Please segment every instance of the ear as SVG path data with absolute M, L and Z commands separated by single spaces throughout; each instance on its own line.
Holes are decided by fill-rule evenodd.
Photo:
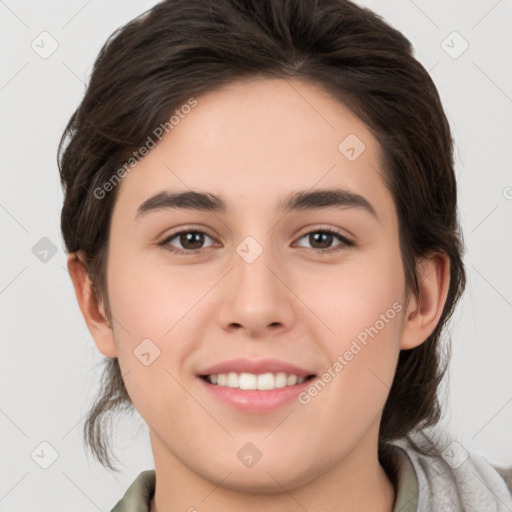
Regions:
M 446 253 L 434 253 L 419 261 L 417 265 L 419 296 L 419 301 L 416 296 L 412 295 L 405 314 L 400 348 L 405 350 L 414 348 L 424 342 L 430 335 L 437 325 L 442 313 L 446 300 L 449 288 L 450 276 L 450 260 Z
M 110 358 L 117 357 L 117 350 L 115 345 L 112 327 L 106 316 L 103 304 L 99 304 L 94 295 L 91 282 L 88 274 L 84 256 L 82 251 L 75 253 L 69 253 L 67 259 L 67 267 L 72 281 L 79 306 L 87 326 L 92 336 L 99 351 L 104 355 Z

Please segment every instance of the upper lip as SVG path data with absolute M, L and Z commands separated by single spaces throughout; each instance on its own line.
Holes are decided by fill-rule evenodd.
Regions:
M 289 374 L 293 374 L 303 378 L 314 374 L 315 373 L 288 362 L 272 358 L 267 358 L 254 360 L 243 358 L 236 358 L 221 362 L 205 368 L 198 372 L 198 376 L 225 374 L 230 372 L 259 374 L 283 372 Z

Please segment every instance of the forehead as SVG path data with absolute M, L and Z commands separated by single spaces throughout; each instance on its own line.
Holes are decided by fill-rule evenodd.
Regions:
M 223 197 L 230 210 L 253 207 L 278 209 L 284 197 L 292 190 L 325 189 L 331 187 L 341 188 L 366 197 L 377 210 L 393 207 L 381 177 L 380 146 L 366 125 L 345 106 L 317 85 L 297 80 L 271 79 L 258 78 L 238 81 L 195 98 L 196 105 L 175 116 L 173 127 L 158 143 L 122 180 L 117 201 L 130 204 L 133 218 L 139 205 L 149 197 L 163 190 L 181 191 L 192 190 L 209 191 Z

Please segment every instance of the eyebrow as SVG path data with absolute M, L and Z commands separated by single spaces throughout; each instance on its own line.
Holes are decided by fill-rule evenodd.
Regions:
M 368 212 L 378 220 L 378 216 L 374 208 L 368 200 L 360 195 L 346 190 L 335 188 L 319 189 L 311 191 L 303 191 L 293 192 L 278 203 L 278 209 L 283 212 L 302 211 L 307 211 L 319 209 L 346 208 L 356 208 Z M 219 213 L 228 213 L 228 205 L 220 196 L 210 193 L 204 193 L 196 191 L 175 192 L 169 191 L 162 191 L 144 201 L 139 207 L 135 216 L 135 220 L 151 212 L 164 209 L 183 209 Z

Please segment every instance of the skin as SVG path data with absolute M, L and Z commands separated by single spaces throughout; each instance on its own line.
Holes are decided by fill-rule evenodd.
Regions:
M 392 511 L 395 492 L 377 457 L 379 423 L 401 350 L 418 346 L 432 333 L 441 315 L 449 285 L 449 261 L 445 254 L 433 254 L 419 261 L 420 301 L 412 295 L 408 303 L 398 239 L 398 220 L 392 196 L 382 181 L 379 144 L 363 122 L 318 86 L 299 80 L 257 79 L 236 82 L 198 97 L 198 105 L 122 180 L 112 217 L 107 272 L 108 294 L 113 320 L 105 319 L 103 305 L 94 301 L 82 254 L 69 254 L 68 266 L 81 310 L 99 351 L 107 357 L 118 357 L 130 398 L 149 428 L 156 473 L 156 492 L 150 510 L 251 511 Z M 239 412 L 207 395 L 195 374 L 202 367 L 234 357 L 283 359 L 323 375 L 365 327 L 371 326 L 397 301 L 403 308 L 306 406 L 295 401 L 270 413 L 255 415 Z M 291 191 L 338 187 L 364 196 L 376 210 L 378 220 L 363 209 L 346 207 L 283 214 L 277 210 L 278 201 Z M 227 214 L 177 209 L 159 209 L 135 219 L 137 209 L 146 199 L 163 190 L 185 191 L 190 189 L 222 195 L 230 209 Z M 175 255 L 157 243 L 183 228 L 206 231 L 202 252 L 193 256 Z M 355 134 L 367 147 L 355 161 L 349 161 L 337 147 L 350 134 Z M 161 355 L 146 367 L 132 353 L 146 337 L 159 347 Z M 253 263 L 247 263 L 235 250 L 247 236 L 252 236 L 264 251 Z M 241 463 L 236 453 L 248 441 L 257 446 L 263 457 L 250 469 Z M 348 247 L 335 237 L 323 244 L 306 234 L 334 228 L 356 244 Z M 167 244 L 186 251 L 178 236 Z M 322 256 L 322 250 L 337 245 L 341 250 Z

